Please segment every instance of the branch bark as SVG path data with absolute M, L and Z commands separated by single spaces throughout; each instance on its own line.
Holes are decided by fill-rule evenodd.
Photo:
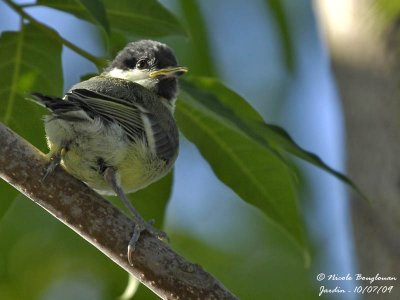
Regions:
M 0 123 L 0 177 L 76 232 L 145 285 L 163 299 L 238 299 L 219 282 L 197 264 L 190 263 L 171 249 L 168 245 L 146 233 L 142 234 L 139 240 L 133 257 L 134 265 L 130 266 L 127 260 L 127 248 L 135 223 L 110 203 L 80 181 L 71 176 L 61 168 L 57 168 L 53 174 L 47 178 L 45 184 L 40 181 L 48 164 L 48 160 L 44 154 L 5 126 Z

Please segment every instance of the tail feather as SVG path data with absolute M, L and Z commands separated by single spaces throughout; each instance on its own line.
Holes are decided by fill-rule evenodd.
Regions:
M 45 95 L 40 93 L 34 92 L 29 99 L 40 105 L 45 107 L 50 110 L 54 118 L 59 119 L 63 119 L 69 121 L 83 121 L 88 119 L 88 116 L 77 103 L 70 102 L 58 97 L 50 96 Z
M 40 105 L 44 106 L 56 114 L 68 111 L 77 110 L 79 110 L 79 107 L 78 107 L 73 103 L 64 100 L 58 97 L 50 96 L 45 95 L 40 93 L 35 92 L 30 95 L 34 98 L 30 99 L 32 100 Z

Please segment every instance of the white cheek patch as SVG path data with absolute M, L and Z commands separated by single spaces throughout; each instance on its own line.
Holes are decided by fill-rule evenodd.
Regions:
M 154 88 L 157 82 L 157 79 L 151 78 L 149 77 L 150 71 L 148 70 L 141 70 L 137 69 L 129 70 L 124 70 L 116 68 L 115 68 L 110 71 L 109 71 L 107 75 L 111 77 L 118 78 L 131 81 L 139 84 L 149 89 L 150 89 Z
M 135 81 L 135 83 L 139 84 L 146 88 L 150 90 L 153 90 L 155 87 L 157 83 L 157 81 L 156 79 L 148 78 L 147 79 L 139 80 Z

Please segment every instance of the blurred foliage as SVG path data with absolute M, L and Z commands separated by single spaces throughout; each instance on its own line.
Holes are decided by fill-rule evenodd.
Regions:
M 89 299 L 112 299 L 122 291 L 127 281 L 126 271 L 116 267 L 114 263 L 74 232 L 58 221 L 38 206 L 22 196 L 18 196 L 8 212 L 1 221 L 0 232 L 1 241 L 0 248 L 0 299 L 14 300 L 29 299 L 73 299 L 72 282 L 81 282 L 82 288 L 96 291 L 102 297 Z M 77 299 L 88 299 L 79 294 Z
M 98 0 L 87 0 L 83 1 L 67 0 L 38 0 L 38 4 L 47 6 L 70 13 L 79 18 L 86 20 L 95 24 L 100 24 L 105 28 L 109 20 L 112 32 L 113 31 L 121 32 L 127 35 L 135 34 L 150 37 L 156 37 L 173 34 L 185 34 L 185 30 L 180 24 L 178 20 L 166 9 L 155 0 L 106 0 L 102 1 Z M 97 10 L 87 9 L 94 6 Z M 103 9 L 107 18 L 103 17 Z M 98 22 L 103 19 L 108 21 Z
M 98 25 L 108 34 L 110 33 L 110 29 L 109 20 L 104 6 L 101 0 L 83 0 L 79 1 L 71 0 L 62 1 L 50 0 L 52 1 L 44 0 L 38 0 L 37 3 L 39 5 L 43 5 L 68 12 L 81 19 L 89 21 Z
M 63 80 L 61 64 L 61 44 L 48 39 L 48 36 L 31 25 L 23 25 L 20 31 L 16 32 L 3 32 L 0 38 L 0 72 L 1 76 L 0 85 L 0 97 L 2 105 L 0 105 L 0 120 L 5 124 L 23 136 L 43 151 L 46 150 L 44 136 L 42 132 L 42 117 L 45 110 L 34 104 L 28 105 L 24 99 L 30 91 L 37 90 L 42 90 L 50 94 L 60 94 L 62 91 Z M 0 208 L 0 217 L 5 213 L 13 200 L 18 194 L 14 188 L 2 181 L 0 181 L 0 189 L 2 197 Z M 44 45 L 46 45 L 46 51 L 42 51 Z M 49 68 L 43 68 L 43 66 L 52 66 Z
M 297 156 L 329 172 L 350 185 L 351 181 L 342 174 L 335 172 L 314 155 L 301 149 L 282 128 L 265 123 L 259 114 L 241 97 L 211 77 L 216 73 L 208 39 L 206 24 L 197 1 L 178 1 L 182 12 L 181 21 L 155 0 L 67 0 L 38 0 L 36 4 L 64 11 L 98 26 L 111 55 L 133 37 L 153 38 L 158 37 L 179 45 L 177 53 L 184 53 L 184 60 L 193 75 L 182 83 L 182 91 L 176 114 L 178 123 L 184 135 L 196 145 L 219 179 L 241 197 L 243 213 L 249 212 L 249 217 L 240 219 L 237 226 L 253 228 L 239 239 L 239 231 L 226 232 L 227 239 L 234 239 L 232 248 L 222 249 L 179 232 L 170 232 L 173 247 L 185 256 L 201 265 L 214 274 L 229 288 L 243 299 L 312 299 L 317 297 L 309 269 L 305 268 L 308 248 L 296 199 L 296 179 L 287 158 L 287 153 Z M 128 280 L 126 274 L 98 251 L 45 212 L 23 197 L 18 194 L 5 183 L 1 181 L 0 233 L 0 299 L 114 299 L 122 293 Z M 31 16 L 28 22 L 22 22 L 20 31 L 2 32 L 0 39 L 0 98 L 3 104 L 0 108 L 0 120 L 43 151 L 45 144 L 41 119 L 45 111 L 24 99 L 29 92 L 38 91 L 52 95 L 62 95 L 61 48 L 65 45 L 99 66 L 100 60 L 76 46 L 65 40 L 50 28 L 40 23 Z M 145 218 L 155 218 L 158 226 L 162 224 L 173 181 L 173 174 L 130 197 Z M 266 4 L 275 20 L 278 34 L 281 40 L 287 72 L 291 72 L 295 65 L 293 45 L 284 8 L 279 0 L 267 0 Z M 148 289 L 140 287 L 136 295 L 140 299 L 157 299 Z M 4 0 L 21 17 L 28 18 L 20 12 L 22 7 Z M 78 285 L 83 294 L 74 297 L 73 291 Z M 245 202 L 263 211 L 262 217 L 260 213 Z M 239 223 L 244 221 L 247 227 Z
M 395 19 L 400 17 L 400 1 L 396 0 L 380 0 L 373 2 L 373 4 L 376 8 L 378 8 L 381 13 L 391 22 Z
M 392 0 L 381 0 L 376 2 L 374 7 L 377 13 L 376 15 L 381 16 L 380 19 L 386 41 L 386 47 L 389 53 L 394 59 L 396 69 L 399 70 L 400 65 L 400 61 L 399 57 L 400 53 L 400 1 Z
M 281 47 L 283 51 L 286 65 L 289 71 L 293 71 L 295 67 L 295 53 L 289 26 L 288 18 L 286 17 L 283 4 L 281 0 L 266 0 L 266 3 L 272 13 L 272 15 L 275 19 L 276 26 L 279 33 L 279 37 L 281 42 Z
M 210 47 L 207 36 L 206 25 L 203 19 L 203 15 L 201 13 L 200 5 L 195 1 L 180 0 L 179 2 L 183 12 L 183 15 L 190 39 L 190 46 L 188 45 L 184 48 L 191 47 L 185 50 L 190 52 L 190 72 L 200 76 L 211 76 L 215 74 L 214 65 L 210 52 Z

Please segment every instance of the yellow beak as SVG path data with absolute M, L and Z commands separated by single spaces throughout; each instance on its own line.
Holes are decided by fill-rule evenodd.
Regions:
M 150 72 L 149 76 L 150 78 L 154 78 L 160 76 L 167 76 L 165 77 L 174 76 L 180 76 L 189 71 L 187 67 L 173 67 L 171 68 L 166 68 L 151 72 Z

